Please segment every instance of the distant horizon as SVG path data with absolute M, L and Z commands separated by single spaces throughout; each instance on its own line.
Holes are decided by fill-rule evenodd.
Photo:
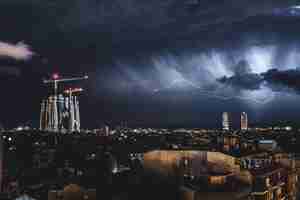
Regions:
M 145 123 L 141 124 L 133 123 L 124 123 L 124 120 L 123 122 L 117 123 L 103 123 L 97 127 L 86 127 L 83 125 L 84 126 L 80 129 L 86 129 L 90 130 L 94 129 L 103 128 L 104 126 L 115 127 L 113 128 L 124 126 L 122 127 L 135 128 L 150 128 L 171 129 L 178 129 L 182 128 L 193 129 L 215 129 L 222 130 L 222 125 L 218 126 L 198 126 L 195 124 L 179 125 L 181 124 L 170 124 L 166 125 L 160 124 L 150 124 Z M 286 127 L 288 126 L 294 128 L 300 128 L 300 122 L 292 121 L 272 121 L 274 122 L 262 123 L 248 123 L 248 128 L 253 128 L 282 127 Z M 16 128 L 20 126 L 27 126 L 27 124 L 30 128 L 34 128 L 39 129 L 39 126 L 29 126 L 29 124 L 23 123 L 25 124 L 21 124 L 13 126 L 4 126 L 5 129 L 11 129 Z M 236 124 L 232 126 L 232 130 L 240 130 L 240 126 Z

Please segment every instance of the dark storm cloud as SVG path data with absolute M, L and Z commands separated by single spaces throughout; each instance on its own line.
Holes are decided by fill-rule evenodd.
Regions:
M 12 66 L 0 66 L 0 76 L 1 78 L 6 77 L 19 77 L 21 75 L 21 71 L 18 67 Z
M 207 31 L 212 30 L 210 34 L 220 31 L 227 25 L 235 22 L 239 22 L 250 16 L 255 16 L 260 14 L 271 13 L 274 8 L 287 7 L 291 5 L 295 5 L 297 1 L 265 0 L 229 0 L 225 1 L 213 0 L 201 0 L 191 4 L 189 0 L 166 0 L 162 1 L 156 0 L 151 1 L 145 0 L 96 0 L 86 1 L 82 0 L 66 1 L 50 1 L 46 2 L 37 0 L 32 0 L 21 4 L 16 1 L 9 5 L 15 5 L 24 15 L 22 20 L 35 21 L 30 26 L 39 32 L 43 32 L 52 34 L 57 29 L 67 34 L 66 39 L 72 41 L 72 47 L 82 47 L 89 43 L 97 44 L 97 50 L 107 50 L 112 44 L 114 47 L 113 51 L 121 54 L 125 54 L 131 51 L 146 51 L 153 48 L 156 49 L 177 45 L 181 46 L 185 41 L 181 40 L 198 41 L 201 36 L 206 38 Z M 24 10 L 28 11 L 32 9 L 32 14 L 25 15 Z M 4 1 L 1 1 L 0 5 L 5 10 Z M 36 20 L 38 15 L 41 20 Z M 37 34 L 37 38 L 43 37 Z M 129 49 L 127 45 L 131 45 Z
M 4 0 L 0 2 L 0 18 L 14 23 L 22 23 L 21 27 L 9 28 L 8 31 L 21 37 L 31 38 L 43 43 L 47 47 L 54 47 L 46 40 L 57 41 L 60 45 L 70 46 L 81 49 L 93 49 L 107 56 L 111 56 L 108 52 L 120 55 L 131 55 L 137 52 L 159 51 L 161 49 L 170 47 L 179 48 L 188 44 L 189 48 L 203 38 L 206 39 L 208 30 L 211 36 L 224 29 L 226 25 L 242 21 L 248 17 L 262 14 L 271 13 L 276 8 L 285 8 L 297 4 L 296 0 L 285 1 L 279 0 L 221 0 L 202 0 L 198 1 L 184 0 L 155 0 L 151 1 L 145 0 L 96 0 L 52 1 L 30 0 L 22 3 L 17 0 Z M 195 45 L 203 47 L 204 43 Z M 0 33 L 5 36 L 10 37 L 4 33 Z
M 152 1 L 142 0 L 91 1 L 87 2 L 78 0 L 76 6 L 72 7 L 64 19 L 64 28 L 73 27 L 84 28 L 96 31 L 108 31 L 117 36 L 113 38 L 117 42 L 121 40 L 133 40 L 149 38 L 174 37 L 193 33 L 205 30 L 207 25 L 216 25 L 224 23 L 231 23 L 236 21 L 240 21 L 249 16 L 253 16 L 272 12 L 274 8 L 286 7 L 290 5 L 294 5 L 295 1 L 267 0 L 238 0 L 240 1 L 232 0 L 223 1 L 213 0 L 197 1 L 194 5 L 190 5 L 188 0 L 168 0 L 162 1 L 156 0 Z M 138 39 L 135 35 L 139 35 Z M 189 8 L 192 7 L 193 11 Z
M 239 61 L 235 67 L 234 66 L 233 70 L 236 75 L 243 75 L 248 74 L 252 72 L 251 68 L 249 64 L 246 60 L 243 60 Z
M 146 0 L 92 0 L 88 1 L 82 0 L 43 1 L 39 0 L 20 1 L 16 0 L 2 0 L 0 3 L 0 13 L 1 19 L 9 21 L 13 24 L 22 22 L 21 27 L 10 28 L 7 30 L 20 30 L 24 33 L 27 32 L 24 36 L 29 37 L 28 32 L 34 35 L 35 40 L 47 39 L 46 35 L 54 38 L 55 32 L 62 32 L 68 35 L 55 35 L 57 41 L 67 40 L 71 40 L 73 46 L 77 46 L 81 47 L 88 43 L 97 43 L 97 50 L 103 50 L 112 44 L 119 47 L 130 44 L 137 49 L 146 49 L 152 46 L 158 46 L 161 48 L 184 38 L 188 40 L 198 40 L 201 33 L 208 30 L 212 30 L 210 34 L 224 28 L 224 26 L 235 22 L 239 22 L 250 16 L 254 16 L 262 14 L 271 13 L 276 8 L 285 8 L 297 4 L 297 0 L 228 0 L 224 1 L 216 0 L 154 0 L 150 1 Z M 160 41 L 163 45 L 155 44 L 151 41 Z M 124 49 L 123 54 L 127 53 Z
M 282 88 L 280 89 L 288 88 L 293 90 L 297 92 L 300 92 L 300 70 L 298 69 L 293 69 L 289 70 L 281 71 L 277 69 L 273 69 L 269 70 L 265 73 L 263 73 L 264 79 L 266 81 L 270 84 L 275 88 Z
M 117 0 L 113 1 L 103 0 L 94 0 L 90 1 L 76 0 L 74 6 L 71 4 L 66 20 L 66 26 L 69 22 L 70 25 L 88 27 L 84 25 L 95 25 L 89 28 L 101 28 L 101 25 L 111 28 L 111 30 L 119 30 L 125 27 L 138 27 L 150 29 L 153 28 L 165 28 L 161 25 L 173 24 L 184 25 L 185 23 L 193 25 L 194 24 L 205 25 L 217 22 L 241 18 L 241 16 L 247 16 L 268 13 L 272 12 L 274 8 L 284 8 L 296 4 L 296 0 L 287 1 L 277 0 L 228 0 L 224 1 L 216 0 L 166 0 L 162 1 L 156 0 L 151 1 L 141 0 Z M 58 6 L 61 2 L 56 2 Z M 194 8 L 192 12 L 190 8 Z
M 281 70 L 275 69 L 271 69 L 266 72 L 259 74 L 252 73 L 236 74 L 233 76 L 227 77 L 225 76 L 217 80 L 220 82 L 220 83 L 231 86 L 236 88 L 250 90 L 258 90 L 263 84 L 268 87 L 274 91 L 291 92 L 295 92 L 300 93 L 300 69 Z
M 226 77 L 226 76 L 219 79 L 217 80 L 221 83 L 232 86 L 239 89 L 253 90 L 257 90 L 260 89 L 261 83 L 263 82 L 263 78 L 260 75 L 256 74 L 242 74 L 244 75 L 239 75 L 230 77 Z
M 263 81 L 263 77 L 258 74 L 252 72 L 251 68 L 249 64 L 246 60 L 240 60 L 233 68 L 234 76 L 227 77 L 225 76 L 217 80 L 223 84 L 232 86 L 238 89 L 256 90 L 260 89 L 261 84 Z

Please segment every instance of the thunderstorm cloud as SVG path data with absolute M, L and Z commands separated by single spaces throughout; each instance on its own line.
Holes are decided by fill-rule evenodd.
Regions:
M 86 90 L 95 98 L 89 98 L 88 105 L 92 99 L 95 105 L 86 108 L 89 117 L 93 112 L 97 117 L 101 112 L 105 117 L 129 119 L 135 116 L 145 116 L 151 120 L 163 121 L 167 119 L 177 122 L 199 120 L 199 113 L 216 113 L 228 110 L 245 110 L 255 107 L 258 103 L 267 104 L 259 112 L 272 114 L 276 111 L 266 106 L 275 104 L 286 105 L 286 109 L 300 101 L 298 93 L 299 86 L 297 69 L 300 65 L 300 48 L 299 37 L 300 31 L 299 8 L 300 2 L 296 0 L 130 0 L 95 0 L 53 1 L 31 0 L 22 2 L 18 0 L 0 0 L 0 20 L 10 23 L 0 33 L 0 40 L 9 42 L 0 44 L 0 55 L 18 60 L 27 60 L 34 54 L 30 47 L 21 43 L 14 45 L 15 41 L 23 40 L 32 46 L 39 55 L 43 55 L 47 62 L 37 61 L 31 58 L 27 73 L 31 76 L 57 71 L 68 74 L 89 73 L 91 78 Z M 23 89 L 36 87 L 37 83 L 28 81 L 22 85 Z M 215 121 L 213 114 L 207 114 L 207 120 Z M 18 73 L 12 69 L 9 73 Z M 23 110 L 31 106 L 22 106 Z

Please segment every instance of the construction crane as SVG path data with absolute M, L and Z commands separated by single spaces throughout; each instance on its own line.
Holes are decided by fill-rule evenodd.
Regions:
M 56 97 L 58 88 L 58 83 L 69 82 L 73 81 L 84 80 L 88 79 L 88 76 L 87 75 L 80 77 L 64 78 L 60 78 L 60 76 L 56 73 L 55 72 L 52 76 L 52 78 L 47 80 L 43 80 L 43 83 L 46 84 L 53 84 L 54 86 L 54 94 Z
M 64 93 L 70 95 L 68 96 L 72 96 L 73 92 L 74 93 L 82 92 L 84 90 L 81 88 L 70 88 L 66 90 L 64 90 Z
M 76 130 L 80 131 L 79 101 L 75 95 L 73 98 L 72 94 L 78 92 L 83 91 L 81 88 L 69 89 L 69 96 L 66 100 L 62 95 L 58 95 L 58 84 L 63 83 L 82 80 L 88 79 L 88 76 L 76 77 L 66 78 L 62 78 L 56 73 L 54 73 L 51 78 L 52 79 L 47 80 L 43 80 L 43 84 L 54 84 L 54 95 L 50 95 L 47 100 L 42 103 L 41 106 L 40 128 L 42 130 L 46 129 L 55 131 L 59 130 L 62 125 L 62 118 L 66 108 L 70 114 L 70 130 L 72 133 L 76 125 Z

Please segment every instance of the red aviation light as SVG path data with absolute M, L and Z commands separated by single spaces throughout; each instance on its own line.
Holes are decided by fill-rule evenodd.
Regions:
M 54 73 L 52 76 L 53 79 L 55 80 L 59 79 L 59 74 L 58 73 Z

